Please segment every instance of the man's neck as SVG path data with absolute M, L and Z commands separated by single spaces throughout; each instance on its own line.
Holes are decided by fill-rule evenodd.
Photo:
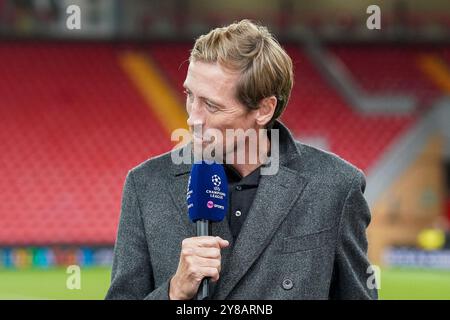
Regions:
M 252 164 L 250 163 L 239 164 L 235 157 L 234 161 L 235 160 L 233 164 L 229 164 L 237 171 L 238 171 L 241 176 L 244 177 L 250 174 L 251 173 L 266 162 L 269 155 L 270 145 L 270 140 L 266 138 L 266 143 L 258 143 L 258 146 L 263 149 L 261 151 L 261 155 L 265 155 L 262 159 L 257 153 L 257 162 Z M 246 147 L 245 156 L 246 162 L 248 162 L 250 158 L 249 155 L 249 151 Z

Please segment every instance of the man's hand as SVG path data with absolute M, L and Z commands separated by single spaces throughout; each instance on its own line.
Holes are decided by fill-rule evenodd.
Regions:
M 192 298 L 196 295 L 200 284 L 203 278 L 208 277 L 214 282 L 218 281 L 221 268 L 221 249 L 228 247 L 229 242 L 218 237 L 206 236 L 187 238 L 183 240 L 178 268 L 175 274 L 172 278 L 170 282 L 169 296 L 171 300 L 188 300 Z

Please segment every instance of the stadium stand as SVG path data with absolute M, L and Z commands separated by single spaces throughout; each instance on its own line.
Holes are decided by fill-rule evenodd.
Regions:
M 150 157 L 170 149 L 172 145 L 160 122 L 120 65 L 118 55 L 130 47 L 113 44 L 12 42 L 0 44 L 0 59 L 3 63 L 0 84 L 1 153 L 0 206 L 0 245 L 85 244 L 113 244 L 120 206 L 121 191 L 127 170 Z M 389 145 L 418 119 L 419 114 L 403 115 L 378 114 L 366 115 L 360 114 L 348 105 L 336 90 L 327 83 L 301 48 L 295 45 L 287 45 L 286 49 L 292 58 L 295 66 L 295 84 L 290 103 L 282 119 L 300 140 L 315 137 L 325 138 L 329 149 L 367 172 Z M 374 51 L 365 47 L 331 46 L 330 51 L 340 58 L 366 90 L 376 92 L 416 91 L 425 106 L 440 92 L 418 69 L 416 57 L 425 52 L 420 48 L 412 50 L 381 48 Z M 155 61 L 163 79 L 172 85 L 182 109 L 184 105 L 181 85 L 186 73 L 190 44 L 178 43 L 155 43 L 144 47 L 149 59 Z M 450 56 L 446 50 L 442 57 L 448 61 Z M 388 63 L 385 68 L 380 68 L 380 63 Z
M 327 48 L 339 58 L 356 78 L 360 86 L 370 93 L 409 93 L 414 92 L 419 101 L 422 108 L 429 107 L 434 100 L 441 94 L 440 90 L 430 81 L 422 71 L 420 67 L 420 59 L 425 56 L 432 55 L 439 53 L 439 49 L 424 45 L 416 46 L 412 45 L 406 46 L 394 45 L 379 45 L 375 46 L 367 45 L 351 46 L 335 45 Z
M 2 128 L 0 132 L 1 175 L 0 184 L 1 195 L 0 208 L 0 244 L 5 245 L 30 245 L 61 243 L 80 244 L 113 243 L 118 219 L 122 186 L 128 170 L 149 157 L 168 150 L 172 145 L 144 101 L 119 66 L 117 56 L 119 50 L 111 44 L 4 43 L 0 45 L 0 55 L 2 74 L 0 78 L 0 120 Z

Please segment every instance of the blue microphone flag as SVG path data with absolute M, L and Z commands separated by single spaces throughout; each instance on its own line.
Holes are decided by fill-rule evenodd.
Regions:
M 196 222 L 198 220 L 208 220 L 212 222 L 218 222 L 223 220 L 228 208 L 228 182 L 223 165 L 214 162 L 210 163 L 204 161 L 193 164 L 188 184 L 187 196 L 186 196 L 188 207 L 189 217 L 192 222 Z

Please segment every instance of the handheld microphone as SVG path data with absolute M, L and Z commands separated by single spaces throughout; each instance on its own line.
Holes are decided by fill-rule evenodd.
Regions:
M 228 181 L 223 166 L 214 162 L 209 164 L 203 161 L 193 164 L 189 179 L 186 199 L 188 206 L 189 217 L 191 221 L 196 223 L 197 236 L 207 236 L 211 235 L 211 222 L 219 222 L 223 220 L 228 209 Z M 197 295 L 197 300 L 204 300 L 209 298 L 209 278 L 204 278 L 201 283 Z

